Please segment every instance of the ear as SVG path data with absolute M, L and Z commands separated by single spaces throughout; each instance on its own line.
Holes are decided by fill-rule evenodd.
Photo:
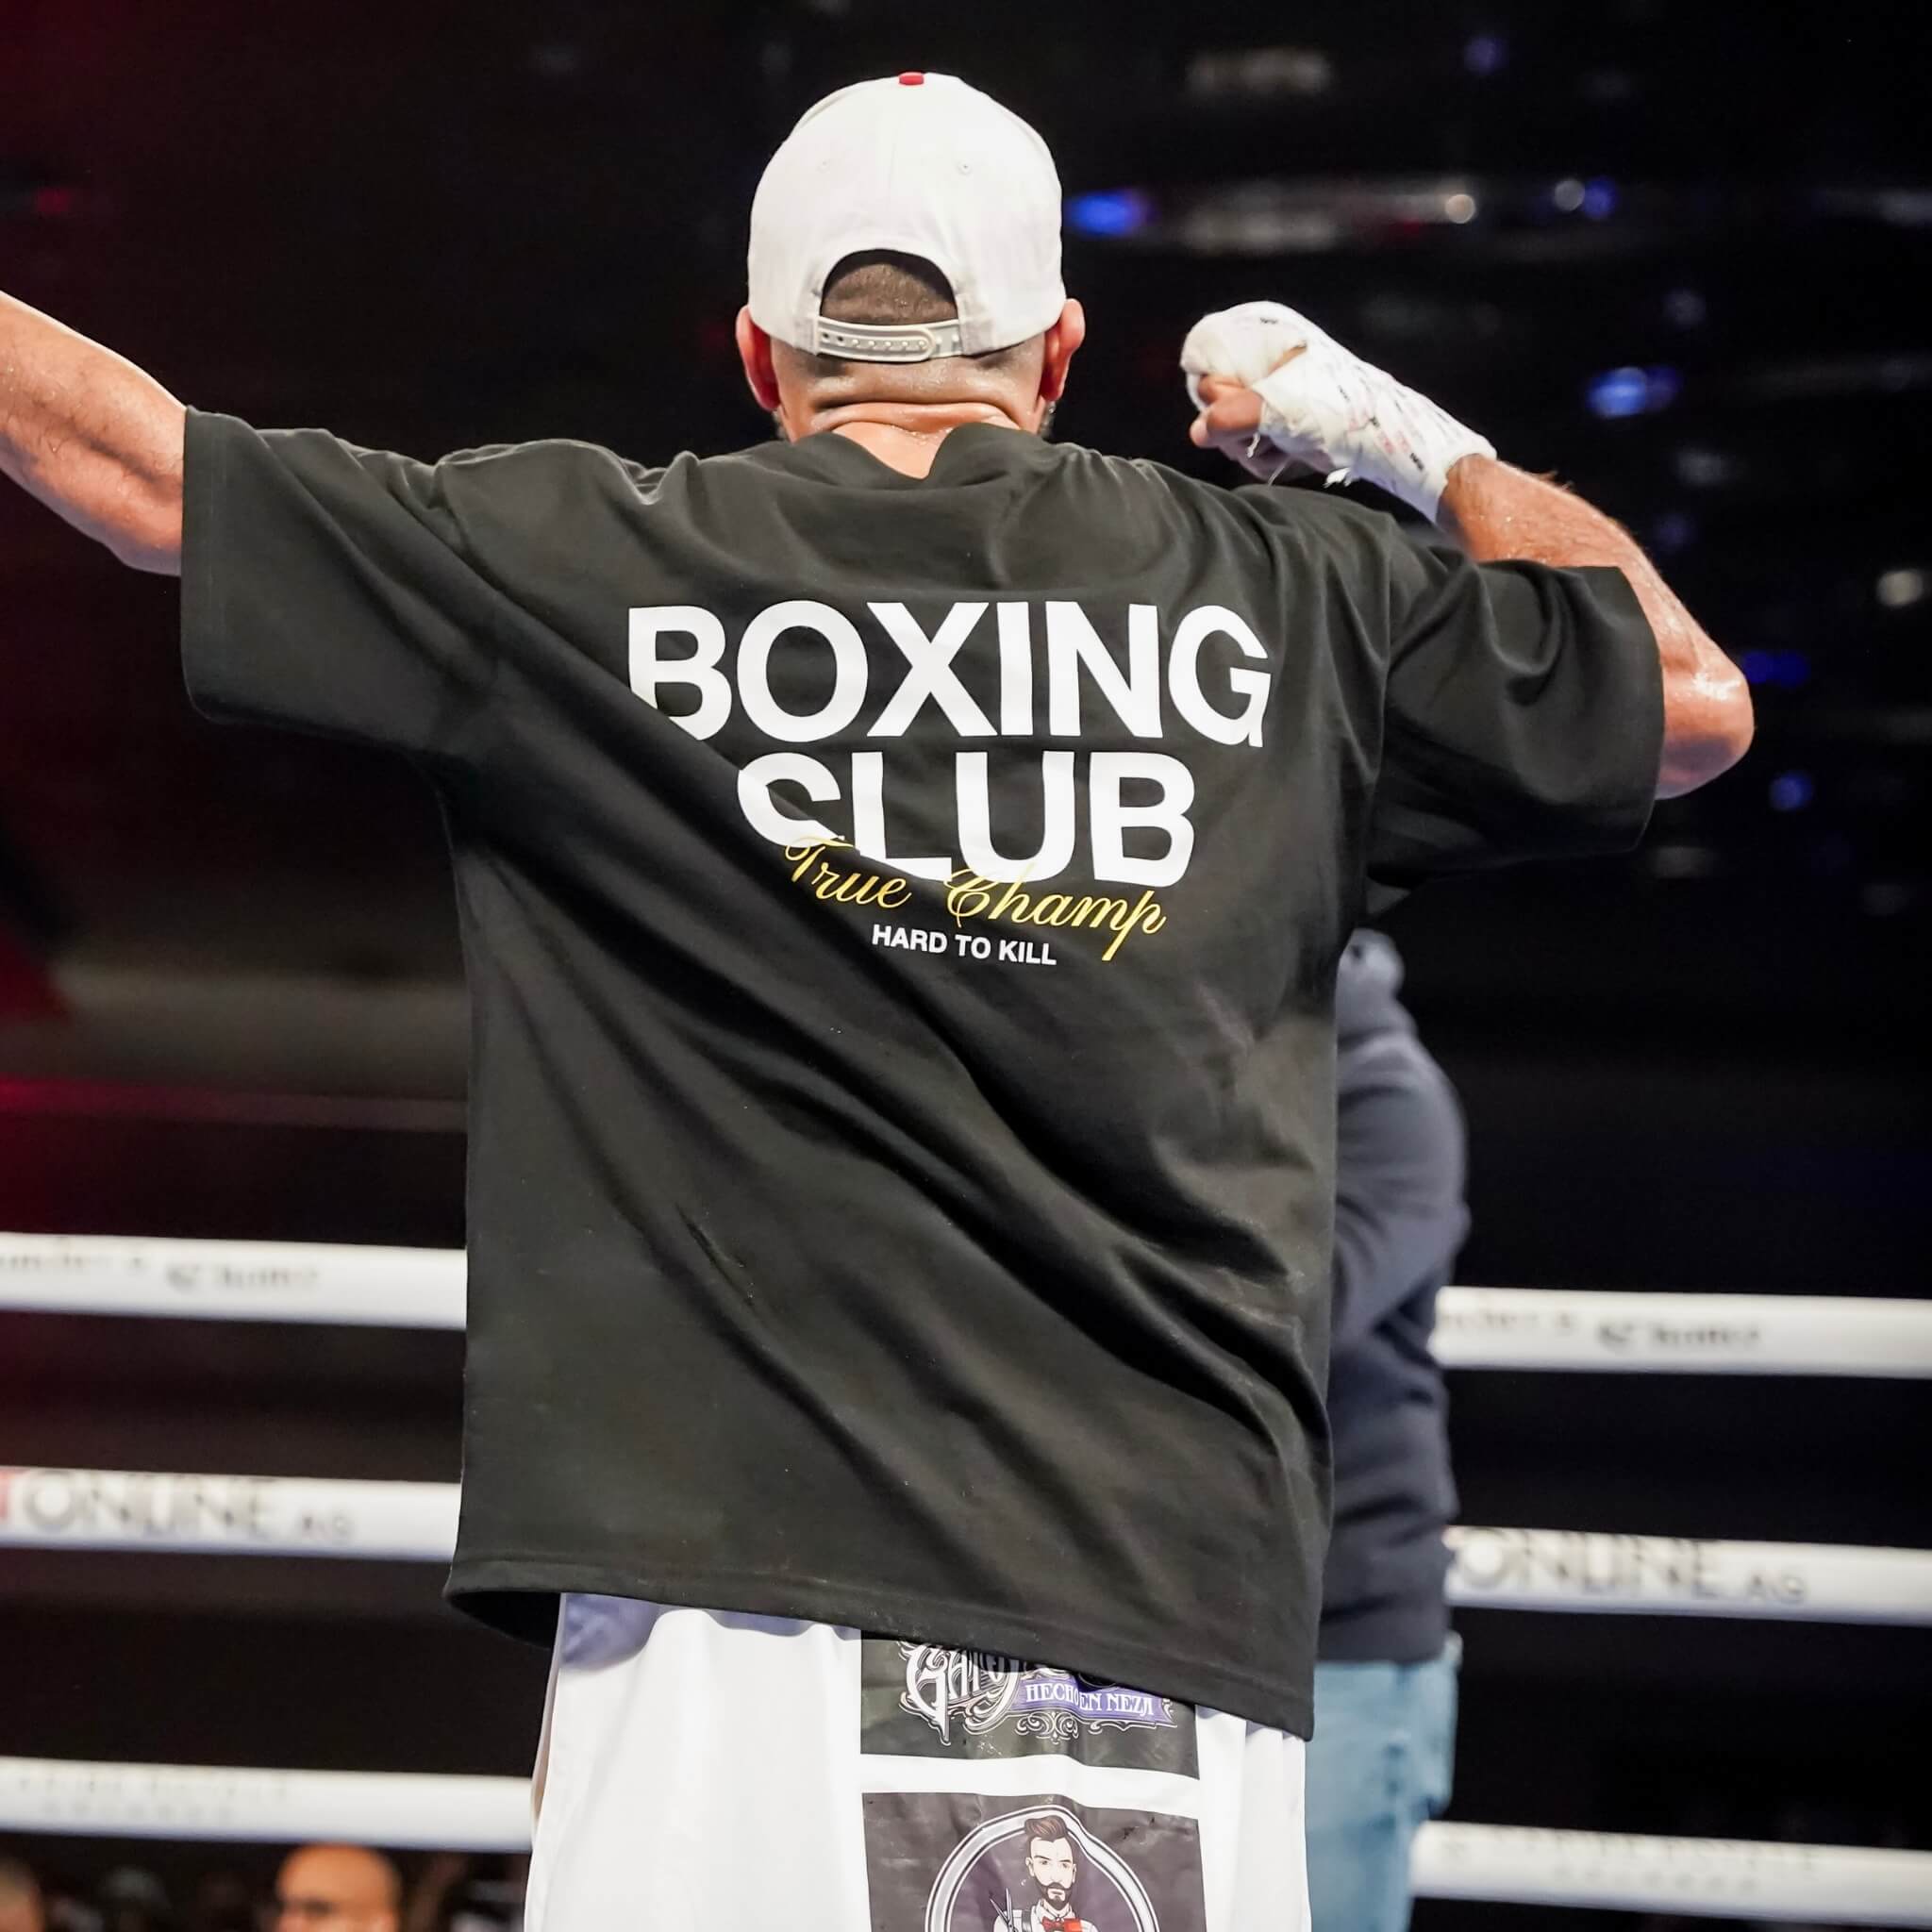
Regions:
M 770 414 L 779 408 L 780 396 L 773 360 L 772 338 L 753 321 L 746 305 L 738 311 L 735 326 L 735 337 L 747 383 L 759 408 Z
M 1044 334 L 1044 355 L 1040 392 L 1042 403 L 1058 403 L 1063 396 L 1073 358 L 1084 342 L 1086 332 L 1084 310 L 1079 301 L 1069 299 L 1064 304 L 1059 316 Z

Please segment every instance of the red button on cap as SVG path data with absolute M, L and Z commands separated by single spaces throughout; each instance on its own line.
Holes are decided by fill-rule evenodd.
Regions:
M 923 85 L 925 76 L 923 72 L 904 72 L 898 77 L 899 85 L 910 87 Z

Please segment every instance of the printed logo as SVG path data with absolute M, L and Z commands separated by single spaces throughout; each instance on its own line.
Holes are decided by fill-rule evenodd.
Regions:
M 1011 1707 L 1014 1690 L 1024 1667 L 1016 1661 L 979 1652 L 902 1642 L 898 1647 L 905 1658 L 906 1687 L 900 1700 L 901 1708 L 928 1722 L 942 1741 L 950 1741 L 956 1718 L 969 1736 L 984 1736 L 1006 1719 Z
M 627 611 L 628 682 L 636 695 L 699 741 L 717 740 L 738 768 L 737 801 L 745 824 L 782 850 L 793 882 L 827 902 L 909 916 L 873 922 L 870 942 L 949 958 L 1051 968 L 1085 950 L 1110 963 L 1132 935 L 1158 933 L 1169 917 L 1157 893 L 1185 879 L 1196 847 L 1197 767 L 1205 751 L 1221 770 L 1224 748 L 1262 749 L 1275 678 L 1274 653 L 1241 612 L 1210 604 L 1173 612 L 1143 602 L 1090 610 L 1074 601 L 958 601 L 916 614 L 902 602 L 867 602 L 861 614 L 793 598 L 753 613 L 734 639 L 722 613 L 692 605 L 636 607 Z
M 1052 1795 L 995 1798 L 967 1793 L 875 1793 L 863 1798 L 873 1932 L 1202 1932 L 1205 1917 L 1198 1826 L 1192 1819 L 1167 1813 L 1092 1808 Z
M 0 1542 L 67 1542 L 77 1546 L 112 1548 L 145 1542 L 180 1547 L 345 1547 L 357 1541 L 358 1525 L 346 1510 L 327 1505 L 309 1486 L 271 1477 L 108 1471 L 41 1467 L 0 1467 Z
M 988 1757 L 1050 1753 L 1193 1775 L 1195 1771 L 1194 1712 L 1166 1697 L 1059 1669 L 966 1648 L 866 1639 L 863 1651 L 864 1749 L 871 1754 Z
M 1085 1728 L 1174 1727 L 1175 1720 L 1169 1699 L 1045 1667 L 1031 1667 L 982 1653 L 903 1642 L 899 1647 L 906 1659 L 906 1689 L 900 1701 L 904 1710 L 923 1717 L 945 1741 L 956 1715 L 969 1736 L 985 1736 L 1010 1716 L 1019 1734 L 1073 1740 Z
M 1768 1546 L 1625 1534 L 1457 1526 L 1445 1533 L 1453 1559 L 1451 1581 L 1457 1601 L 1524 1600 L 1674 1604 L 1684 1607 L 1740 1603 L 1796 1607 L 1812 1597 L 1813 1581 L 1797 1553 Z
M 1103 1894 L 1124 1908 L 1135 1932 L 1159 1932 L 1160 1917 L 1143 1883 L 1125 1860 L 1089 1832 L 1071 1810 L 1057 1805 L 1035 1812 L 1013 1812 L 988 1821 L 961 1841 L 937 1877 L 925 1909 L 924 1932 L 953 1932 L 955 1909 L 973 1877 L 988 1888 L 985 1902 L 992 1932 L 1090 1932 L 1096 1922 L 1080 1917 L 1075 1893 Z M 1024 1882 L 1018 1903 L 1011 1884 L 989 1885 L 988 1851 L 999 1845 L 1018 1852 L 1024 1844 Z M 968 1909 L 979 1902 L 967 1898 Z

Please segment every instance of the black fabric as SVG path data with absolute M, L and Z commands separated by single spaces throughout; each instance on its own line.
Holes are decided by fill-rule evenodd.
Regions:
M 1161 470 L 977 425 L 948 435 L 927 479 L 907 479 L 837 434 L 650 471 L 567 441 L 473 453 L 430 465 L 198 413 L 189 422 L 183 639 L 191 691 L 208 712 L 329 730 L 412 754 L 443 800 L 475 1014 L 469 1189 L 470 1309 L 463 1515 L 451 1591 L 485 1617 L 541 1635 L 562 1588 L 796 1616 L 1045 1660 L 1305 1732 L 1326 1504 L 1324 1376 L 1334 1131 L 1332 983 L 1371 859 L 1399 890 L 1435 869 L 1635 839 L 1656 774 L 1661 718 L 1654 644 L 1618 575 L 1484 568 L 1407 542 L 1386 517 L 1329 497 L 1204 486 Z M 929 880 L 987 851 L 1037 861 L 1024 881 Z M 895 698 L 915 657 L 934 695 Z
M 1337 982 L 1338 1093 L 1334 1303 L 1328 1396 L 1334 1471 L 1333 1525 L 1324 1574 L 1318 1655 L 1324 1661 L 1420 1663 L 1441 1655 L 1448 1634 L 1445 1531 L 1457 1507 L 1450 1466 L 1445 1380 L 1430 1351 L 1438 1296 L 1467 1230 L 1464 1127 L 1455 1090 L 1420 1040 L 1399 995 L 1403 966 L 1394 945 L 1380 933 L 1355 934 L 1342 956 Z

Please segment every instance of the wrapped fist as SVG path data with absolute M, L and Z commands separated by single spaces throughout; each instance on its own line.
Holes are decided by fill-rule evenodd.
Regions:
M 1353 476 L 1374 483 L 1433 520 L 1451 467 L 1465 455 L 1495 456 L 1494 447 L 1425 398 L 1348 350 L 1299 313 L 1274 302 L 1253 302 L 1206 316 L 1189 332 L 1180 357 L 1191 397 L 1201 413 L 1192 431 L 1196 443 L 1224 448 L 1256 474 L 1272 478 L 1294 464 L 1325 475 L 1332 484 Z

